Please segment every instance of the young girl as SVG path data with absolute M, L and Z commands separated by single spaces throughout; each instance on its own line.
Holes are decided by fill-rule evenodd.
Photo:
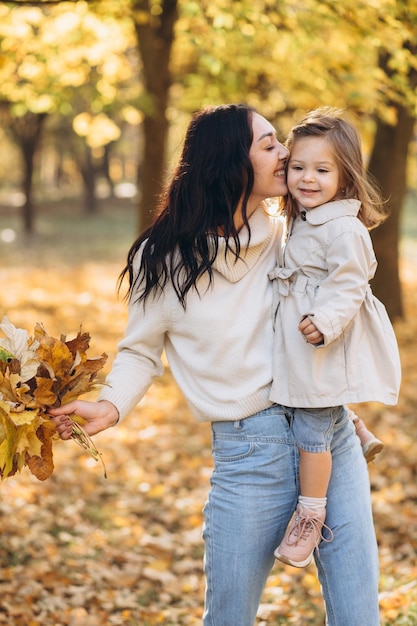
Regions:
M 300 495 L 295 516 L 275 554 L 279 560 L 298 567 L 307 566 L 320 539 L 332 540 L 333 532 L 323 538 L 322 529 L 326 516 L 326 498 L 332 467 L 330 445 L 336 422 L 345 411 L 344 404 L 372 401 L 393 405 L 397 402 L 401 372 L 397 342 L 384 306 L 373 295 L 369 285 L 377 266 L 369 232 L 384 219 L 379 193 L 366 176 L 358 133 L 335 109 L 321 108 L 312 112 L 291 131 L 287 143 L 290 153 L 287 176 L 288 193 L 282 202 L 288 229 L 281 263 L 269 276 L 276 281 L 279 302 L 275 330 L 274 372 L 271 399 L 290 408 L 293 432 L 300 454 Z

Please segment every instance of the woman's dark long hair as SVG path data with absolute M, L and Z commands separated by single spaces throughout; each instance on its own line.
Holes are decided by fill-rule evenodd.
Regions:
M 243 199 L 242 214 L 245 225 L 249 228 L 246 212 L 246 206 L 253 187 L 254 176 L 249 154 L 253 136 L 252 127 L 253 108 L 242 104 L 232 104 L 207 108 L 195 114 L 187 130 L 181 157 L 172 178 L 160 196 L 157 214 L 151 225 L 138 237 L 129 250 L 126 265 L 119 277 L 119 290 L 126 275 L 129 280 L 129 297 L 144 303 L 153 290 L 162 290 L 167 283 L 171 282 L 181 304 L 185 309 L 187 292 L 194 287 L 198 292 L 197 281 L 206 272 L 212 282 L 212 265 L 217 255 L 219 231 L 226 241 L 227 249 L 229 236 L 234 243 L 233 252 L 237 258 L 240 253 L 239 237 L 233 219 L 239 203 Z M 142 253 L 139 271 L 133 269 L 134 258 L 140 248 Z

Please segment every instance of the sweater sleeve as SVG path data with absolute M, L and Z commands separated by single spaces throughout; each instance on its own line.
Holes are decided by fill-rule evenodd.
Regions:
M 369 280 L 373 277 L 376 267 L 376 261 L 368 232 L 364 228 L 362 232 L 353 229 L 338 235 L 327 248 L 327 259 L 328 274 L 318 287 L 313 308 L 308 314 L 316 326 L 324 336 L 324 345 L 327 345 L 339 337 L 359 310 L 365 298 L 366 293 L 369 287 Z
M 106 379 L 106 383 L 99 396 L 99 400 L 107 400 L 114 404 L 119 412 L 120 419 L 126 416 L 144 396 L 155 377 L 162 375 L 164 369 L 161 357 L 164 345 L 166 326 L 163 303 L 164 295 L 148 297 L 145 304 L 131 300 L 129 304 L 129 316 L 124 337 L 118 346 L 118 354 Z

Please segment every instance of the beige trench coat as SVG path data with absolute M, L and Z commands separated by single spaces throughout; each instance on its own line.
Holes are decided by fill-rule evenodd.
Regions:
M 368 230 L 357 217 L 360 205 L 358 200 L 343 200 L 332 202 L 302 213 L 291 224 L 287 241 L 282 252 L 282 260 L 269 275 L 275 285 L 276 319 L 275 323 L 274 378 L 271 395 L 272 401 L 292 407 L 317 408 L 369 401 L 377 401 L 392 405 L 397 402 L 401 377 L 401 367 L 398 347 L 394 331 L 384 306 L 372 293 L 369 283 L 375 273 L 377 264 Z M 297 328 L 301 319 L 308 315 L 324 336 L 324 344 L 320 346 L 309 345 Z

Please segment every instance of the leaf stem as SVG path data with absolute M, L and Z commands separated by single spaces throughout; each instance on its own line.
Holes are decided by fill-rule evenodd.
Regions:
M 72 434 L 71 436 L 77 444 L 85 450 L 93 457 L 95 461 L 100 461 L 103 467 L 104 472 L 104 476 L 107 480 L 107 474 L 105 465 L 101 454 L 96 447 L 91 438 L 84 430 L 79 424 L 72 420 Z

